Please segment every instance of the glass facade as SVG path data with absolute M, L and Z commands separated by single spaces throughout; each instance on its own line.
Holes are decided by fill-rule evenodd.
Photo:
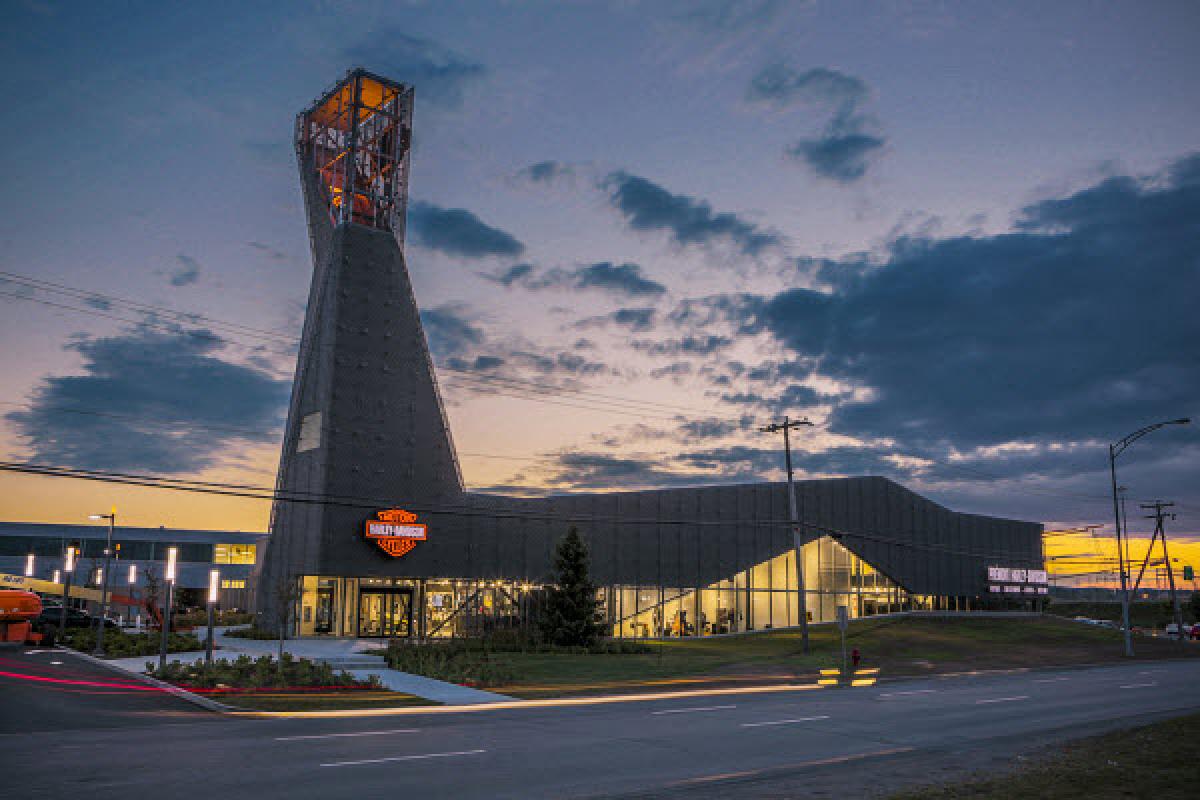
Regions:
M 519 581 L 442 579 L 360 578 L 305 576 L 296 616 L 300 636 L 445 638 L 478 635 L 502 628 L 518 626 L 537 601 L 539 586 Z M 614 638 L 643 638 L 705 636 L 789 627 L 800 623 L 800 602 L 794 553 L 790 551 L 705 587 L 615 585 L 602 587 L 597 591 L 607 628 Z M 851 618 L 902 611 L 966 607 L 966 601 L 910 594 L 827 535 L 803 546 L 804 597 L 809 622 L 834 622 L 838 606 L 846 606 Z
M 799 625 L 800 601 L 794 552 L 788 552 L 705 587 L 612 586 L 605 590 L 605 610 L 613 636 L 626 638 L 716 635 Z M 928 600 L 912 596 L 828 536 L 802 546 L 806 610 L 809 622 L 833 622 L 838 605 L 847 605 L 851 618 L 928 607 Z

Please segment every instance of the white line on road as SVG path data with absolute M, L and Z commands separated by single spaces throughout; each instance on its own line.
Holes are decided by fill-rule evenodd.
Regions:
M 743 723 L 740 727 L 749 728 L 767 726 L 773 726 L 829 719 L 828 715 L 818 716 L 762 722 L 752 723 Z
M 1029 696 L 1012 696 L 1014 697 L 1009 697 L 990 699 L 977 700 L 975 704 L 986 704 L 1008 702 L 1029 699 Z
M 1118 688 L 1122 689 L 1131 689 L 1151 687 L 1158 685 L 1156 682 L 1146 682 L 1144 683 L 1137 683 L 1133 684 L 1123 685 Z
M 1066 681 L 1071 680 L 1067 677 L 1054 677 L 1056 678 L 1034 679 L 1033 683 L 1046 683 Z
M 289 741 L 334 738 L 398 734 L 419 732 L 418 729 L 395 729 L 391 730 L 352 732 L 291 736 L 281 737 L 275 737 L 275 741 Z
M 651 715 L 662 715 L 697 712 L 702 712 L 733 709 L 738 707 L 735 705 L 717 705 L 719 706 L 699 707 L 653 711 Z
M 881 693 L 878 697 L 882 698 L 886 697 L 914 695 L 930 693 L 935 693 L 939 690 L 929 689 L 924 689 L 920 690 L 914 690 L 893 692 Z
M 474 750 L 403 756 L 387 757 L 383 758 L 349 761 L 325 763 L 320 764 L 321 767 L 335 767 L 416 760 L 452 757 L 479 754 L 487 751 L 483 749 Z

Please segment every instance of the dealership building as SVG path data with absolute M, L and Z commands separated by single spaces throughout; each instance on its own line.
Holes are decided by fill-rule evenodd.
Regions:
M 811 621 L 831 621 L 843 605 L 852 617 L 916 609 L 970 609 L 1037 605 L 1046 592 L 1041 524 L 953 512 L 883 477 L 797 481 L 795 489 L 799 523 L 792 532 L 787 484 L 765 483 L 539 497 L 508 497 L 465 490 L 403 253 L 404 227 L 413 95 L 411 87 L 356 69 L 297 117 L 295 138 L 314 266 L 269 532 L 256 573 L 257 606 L 265 626 L 285 624 L 300 636 L 428 637 L 459 635 L 520 618 L 538 587 L 553 580 L 555 545 L 571 526 L 578 529 L 588 546 L 609 632 L 622 637 L 710 635 L 796 626 L 802 606 Z

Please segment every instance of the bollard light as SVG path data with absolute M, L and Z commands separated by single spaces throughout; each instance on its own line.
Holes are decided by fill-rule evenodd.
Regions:
M 69 546 L 66 551 L 65 555 L 64 572 L 68 574 L 73 572 L 75 565 L 75 549 L 73 546 Z
M 61 583 L 61 570 L 55 569 L 53 575 L 52 582 L 56 584 Z
M 165 580 L 172 583 L 175 582 L 176 576 L 177 547 L 169 547 L 167 551 L 167 560 L 165 574 Z
M 34 553 L 29 553 L 26 558 L 25 571 L 24 573 L 26 577 L 31 577 L 34 575 L 35 557 Z
M 103 583 L 104 572 L 103 568 L 97 568 L 96 573 L 95 581 L 98 586 L 102 585 Z
M 215 604 L 218 600 L 219 578 L 219 570 L 213 568 L 210 572 L 208 591 L 208 603 Z
M 132 563 L 129 565 L 128 578 L 128 583 L 131 587 L 136 584 L 137 576 L 137 565 Z

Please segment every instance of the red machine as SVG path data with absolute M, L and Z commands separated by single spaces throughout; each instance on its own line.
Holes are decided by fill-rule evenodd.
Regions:
M 34 593 L 28 591 L 3 588 L 0 592 L 0 643 L 14 643 L 37 644 L 42 641 L 42 634 L 32 631 L 32 624 L 42 611 L 41 599 Z

